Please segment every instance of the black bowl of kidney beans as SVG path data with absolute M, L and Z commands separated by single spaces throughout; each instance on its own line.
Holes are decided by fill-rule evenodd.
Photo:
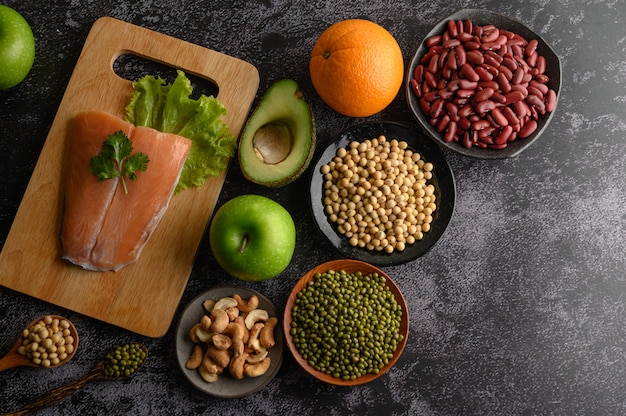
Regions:
M 406 79 L 406 96 L 409 107 L 419 124 L 433 140 L 454 151 L 472 157 L 490 159 L 513 157 L 532 144 L 546 128 L 553 115 L 558 100 L 561 81 L 561 66 L 558 56 L 542 38 L 524 25 L 497 13 L 478 9 L 463 9 L 439 22 L 425 37 L 417 49 L 408 67 Z

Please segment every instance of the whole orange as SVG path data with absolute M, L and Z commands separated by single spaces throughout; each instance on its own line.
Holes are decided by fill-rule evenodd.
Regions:
M 313 48 L 309 65 L 310 76 L 315 89 L 325 103 L 341 114 L 356 117 L 366 117 L 380 112 L 392 102 L 401 87 L 404 75 L 404 64 L 401 50 L 396 40 L 385 28 L 371 21 L 360 19 L 347 19 L 334 24 L 327 28 L 318 39 Z

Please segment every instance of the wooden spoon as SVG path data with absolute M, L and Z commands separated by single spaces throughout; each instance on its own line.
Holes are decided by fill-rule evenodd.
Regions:
M 100 361 L 82 378 L 64 386 L 54 389 L 31 402 L 19 410 L 3 415 L 4 416 L 15 416 L 28 415 L 40 410 L 59 403 L 88 383 L 93 381 L 112 380 L 122 380 L 133 376 L 143 365 L 147 358 L 147 349 L 143 344 L 137 343 L 126 344 L 140 347 L 144 351 L 145 355 L 142 361 L 134 370 L 130 375 L 110 376 L 105 373 L 105 362 L 106 358 Z M 117 347 L 110 350 L 114 351 Z
M 34 363 L 26 356 L 19 353 L 18 348 L 23 344 L 24 338 L 23 333 L 19 337 L 16 342 L 10 350 L 0 361 L 0 372 L 11 368 L 25 366 L 44 368 L 54 368 L 66 363 L 75 355 L 78 345 L 78 335 L 75 326 L 67 319 L 61 316 L 55 315 L 47 315 L 53 319 L 64 320 L 69 323 L 70 334 L 74 340 L 73 344 L 74 348 L 72 352 L 68 353 L 67 357 L 56 364 L 47 367 Z M 37 323 L 44 320 L 47 317 L 41 317 L 31 322 L 26 328 L 31 328 Z

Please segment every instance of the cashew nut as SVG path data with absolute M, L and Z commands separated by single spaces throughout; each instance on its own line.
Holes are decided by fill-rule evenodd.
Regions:
M 229 319 L 227 313 L 222 309 L 214 308 L 211 313 L 212 324 L 209 332 L 216 333 L 222 333 L 229 323 Z
M 227 307 L 229 308 L 224 309 L 228 316 L 230 321 L 232 322 L 236 318 L 239 316 L 240 310 L 236 307 Z
M 203 315 L 200 322 L 201 324 L 202 329 L 207 332 L 210 332 L 211 325 L 212 323 L 211 318 L 207 315 Z
M 216 302 L 212 299 L 208 299 L 203 302 L 203 307 L 206 311 L 210 313 L 213 309 Z
M 207 355 L 214 363 L 220 367 L 225 368 L 229 365 L 231 358 L 231 352 L 228 350 L 221 350 L 213 346 L 209 346 L 207 350 Z
M 204 353 L 202 346 L 199 344 L 195 344 L 191 355 L 186 364 L 186 368 L 189 369 L 197 369 L 202 364 Z
M 200 341 L 196 333 L 196 331 L 199 327 L 201 330 L 201 325 L 200 323 L 196 323 L 190 330 L 189 333 L 189 337 L 192 342 L 198 344 Z
M 229 349 L 232 345 L 232 340 L 229 336 L 222 334 L 214 334 L 211 339 L 212 343 L 216 348 L 221 350 L 225 350 Z
M 259 299 L 256 295 L 252 295 L 247 301 L 243 300 L 240 295 L 236 294 L 231 297 L 236 300 L 239 310 L 244 313 L 249 312 L 257 308 L 259 303 Z
M 222 309 L 224 310 L 231 307 L 235 307 L 237 306 L 237 302 L 234 298 L 230 297 L 223 297 L 225 298 L 221 298 L 214 304 L 214 309 Z
M 254 364 L 258 363 L 262 360 L 267 357 L 268 353 L 268 351 L 266 350 L 262 352 L 257 354 L 249 354 L 248 358 L 246 359 L 247 363 Z
M 257 321 L 266 321 L 269 317 L 268 313 L 266 310 L 262 309 L 254 309 L 248 313 L 245 319 L 245 324 L 249 331 L 253 326 Z
M 270 317 L 265 323 L 263 327 L 259 336 L 259 340 L 261 345 L 266 348 L 272 348 L 275 344 L 274 333 L 274 329 L 278 322 L 278 319 L 275 317 Z
M 257 377 L 262 375 L 266 373 L 270 366 L 271 362 L 271 358 L 268 356 L 256 364 L 246 364 L 244 367 L 244 375 L 248 377 Z
M 200 343 L 209 343 L 211 338 L 211 333 L 210 333 L 206 331 L 202 328 L 202 324 L 196 328 L 195 333 L 196 337 Z
M 239 339 L 243 340 L 247 332 L 246 328 L 242 325 L 236 322 L 231 322 L 220 332 L 223 334 L 229 336 L 234 340 Z
M 207 371 L 209 373 L 220 374 L 223 370 L 223 368 L 213 361 L 213 360 L 210 356 L 207 348 L 207 352 L 205 352 L 202 363 L 200 367 Z
M 259 335 L 264 325 L 263 323 L 258 322 L 253 325 L 253 326 L 250 331 L 249 340 L 248 338 L 247 346 L 249 347 L 253 347 L 254 343 L 258 340 Z
M 243 316 L 238 316 L 234 321 L 234 323 L 236 323 L 240 325 L 244 329 L 244 333 L 243 338 L 244 343 L 248 341 L 249 336 L 249 332 L 246 327 L 245 324 L 245 320 Z
M 246 361 L 248 354 L 244 352 L 240 355 L 233 358 L 230 363 L 229 367 L 229 371 L 232 377 L 239 380 L 244 378 L 244 365 Z
M 210 373 L 205 369 L 201 366 L 198 369 L 199 373 L 203 380 L 209 383 L 217 382 L 218 378 L 218 374 L 214 373 Z

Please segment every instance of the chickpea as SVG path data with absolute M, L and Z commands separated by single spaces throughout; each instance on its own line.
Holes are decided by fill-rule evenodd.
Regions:
M 423 238 L 423 234 L 431 229 L 432 216 L 436 209 L 435 187 L 427 182 L 433 178 L 434 165 L 424 160 L 419 153 L 408 148 L 408 143 L 394 139 L 389 140 L 383 135 L 376 138 L 350 142 L 347 148 L 338 149 L 334 158 L 327 164 L 321 167 L 321 173 L 324 178 L 324 189 L 332 191 L 325 193 L 324 201 L 325 209 L 330 221 L 338 225 L 338 231 L 348 237 L 350 245 L 388 253 L 404 250 L 407 246 Z

